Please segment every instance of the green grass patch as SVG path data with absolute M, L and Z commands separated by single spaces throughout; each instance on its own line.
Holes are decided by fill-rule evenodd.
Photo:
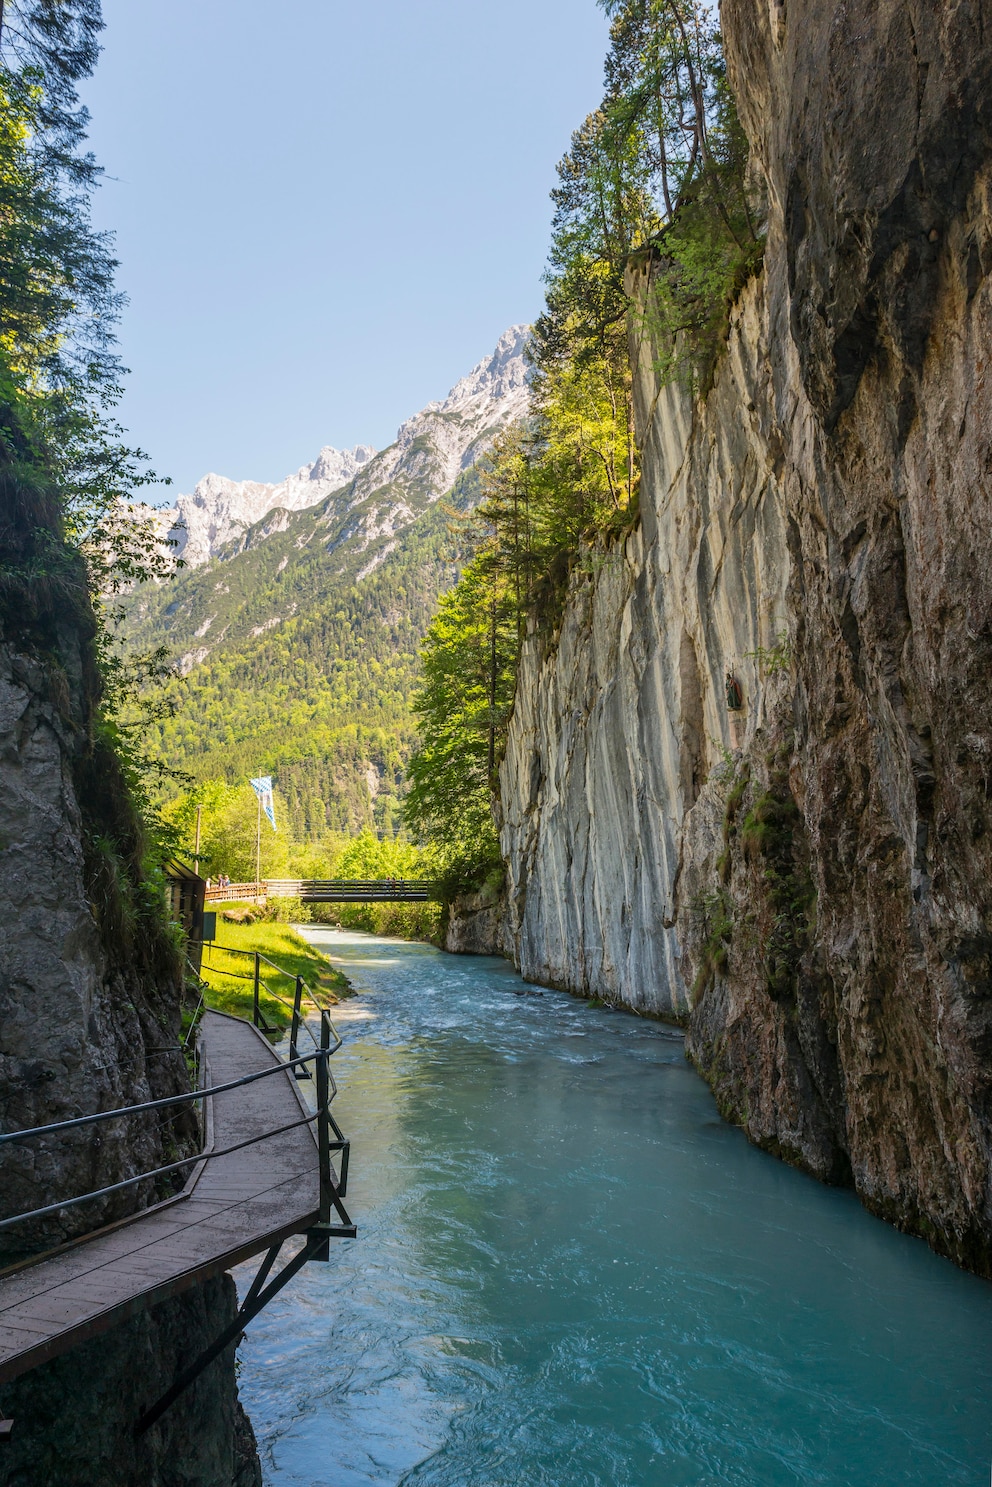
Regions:
M 281 1029 L 290 1023 L 296 976 L 300 974 L 321 1005 L 332 1005 L 351 989 L 347 977 L 303 939 L 289 924 L 275 922 L 233 923 L 218 915 L 217 942 L 205 947 L 201 975 L 208 989 L 205 1000 L 211 1008 L 250 1019 L 253 1005 L 254 951 L 265 957 L 260 966 L 260 1008 L 267 1023 Z M 234 910 L 247 906 L 229 905 Z

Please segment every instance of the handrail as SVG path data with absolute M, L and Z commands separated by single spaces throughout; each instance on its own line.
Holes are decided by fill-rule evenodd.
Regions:
M 137 1174 L 112 1185 L 0 1220 L 0 1231 L 31 1218 L 42 1217 L 215 1157 L 228 1154 L 303 1125 L 309 1125 L 316 1121 L 319 1173 L 319 1227 L 327 1227 L 332 1206 L 350 1223 L 340 1201 L 346 1194 L 350 1146 L 330 1112 L 330 1105 L 338 1090 L 329 1066 L 330 1057 L 341 1045 L 341 1040 L 334 1029 L 335 1048 L 329 1047 L 332 1025 L 325 1009 L 321 1009 L 321 1037 L 313 1053 L 294 1057 L 237 1079 L 184 1094 L 34 1128 L 0 1135 L 0 1144 L 62 1131 L 150 1110 L 190 1103 L 253 1083 L 260 1079 L 313 1063 L 318 1106 L 312 1114 L 299 1121 L 256 1135 L 230 1147 L 210 1152 L 199 1152 L 159 1168 Z M 336 1183 L 331 1161 L 331 1151 L 341 1153 L 341 1178 Z M 330 1141 L 331 1129 L 338 1139 Z
M 272 897 L 292 897 L 327 892 L 383 894 L 391 892 L 402 894 L 421 893 L 429 895 L 440 891 L 439 880 L 422 878 L 412 879 L 387 876 L 369 879 L 271 879 L 209 887 L 206 891 L 208 899 L 215 902 Z
M 223 945 L 216 941 L 201 942 L 208 948 L 215 949 L 224 953 L 244 956 L 252 958 L 257 955 L 260 961 L 263 961 L 270 966 L 280 974 L 291 980 L 295 979 L 295 973 L 285 970 L 260 952 L 245 950 L 239 947 Z
M 192 1015 L 189 1027 L 183 1040 L 181 1045 L 184 1049 L 188 1047 L 190 1038 L 198 1027 L 198 1020 L 200 1012 L 204 1004 L 204 993 L 201 989 L 201 991 L 197 1005 Z
M 183 1094 L 108 1111 L 9 1133 L 0 1134 L 0 1144 L 79 1127 L 125 1116 L 181 1104 L 190 1103 L 231 1090 L 313 1060 L 317 1055 L 309 1054 L 290 1061 L 281 1062 L 268 1069 L 258 1071 L 222 1085 L 210 1086 Z M 337 1046 L 342 1046 L 339 1038 Z
M 275 879 L 261 880 L 263 886 L 270 887 L 308 886 L 326 888 L 384 888 L 391 887 L 416 889 L 438 887 L 438 880 L 428 879 L 408 879 L 391 876 L 369 879 Z M 233 887 L 239 885 L 227 885 Z
M 310 1115 L 299 1120 L 252 1137 L 228 1147 L 207 1152 L 201 1152 L 156 1169 L 144 1172 L 97 1190 L 1 1220 L 0 1231 L 28 1219 L 41 1217 L 73 1207 L 91 1199 L 106 1196 L 143 1181 L 159 1177 L 197 1163 L 226 1155 L 302 1126 L 311 1124 L 318 1119 L 319 1112 L 315 1111 Z
M 303 977 L 295 973 L 285 970 L 260 952 L 244 950 L 239 947 L 225 946 L 215 942 L 204 942 L 211 948 L 227 954 L 242 955 L 253 959 L 257 966 L 262 961 L 287 979 L 301 983 L 315 1011 L 322 1016 L 327 1014 L 327 1009 L 321 1006 L 310 987 Z M 299 1010 L 296 1004 L 292 1004 L 266 984 L 265 992 L 286 1007 L 298 1018 Z M 257 976 L 245 976 L 233 971 L 225 972 L 214 966 L 208 965 L 206 969 L 254 982 Z M 342 1041 L 336 1028 L 328 1015 L 330 1029 L 336 1041 L 332 1053 L 342 1046 Z M 303 1025 L 317 1046 L 317 1040 L 308 1023 L 304 1020 Z

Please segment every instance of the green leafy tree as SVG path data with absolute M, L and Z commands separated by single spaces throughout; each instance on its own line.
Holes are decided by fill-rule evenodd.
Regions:
M 650 329 L 663 346 L 660 369 L 664 379 L 680 378 L 696 388 L 705 384 L 718 351 L 730 298 L 761 257 L 760 215 L 748 189 L 746 142 L 727 83 L 719 31 L 711 10 L 695 0 L 600 0 L 611 20 L 611 44 L 606 66 L 606 92 L 601 108 L 587 119 L 559 167 L 548 274 L 547 310 L 538 323 L 538 365 L 616 352 L 615 332 L 627 325 L 630 309 L 624 290 L 624 272 L 634 253 L 647 251 L 655 265 L 653 300 L 645 309 Z
M 513 698 L 519 637 L 513 594 L 501 576 L 470 565 L 457 586 L 441 599 L 436 617 L 427 634 L 423 651 L 423 681 L 412 705 L 421 722 L 422 745 L 411 758 L 405 812 L 407 822 L 420 840 L 444 847 L 446 873 L 453 888 L 463 887 L 485 876 L 500 860 L 491 807 L 495 778 Z
M 97 37 L 102 25 L 98 0 L 6 0 L 0 22 L 0 331 L 0 345 L 8 370 L 22 390 L 42 395 L 46 411 L 118 395 L 121 369 L 114 350 L 114 325 L 122 300 L 114 286 L 115 267 L 109 237 L 91 228 L 87 197 L 101 174 L 91 154 L 82 150 L 89 116 L 77 99 L 77 83 L 91 72 L 98 55 Z
M 415 701 L 421 741 L 410 762 L 407 819 L 414 831 L 449 854 L 455 887 L 481 882 L 499 860 L 491 809 L 523 635 L 531 623 L 556 623 L 570 573 L 585 544 L 609 542 L 637 512 L 639 471 L 634 438 L 629 339 L 649 334 L 658 348 L 659 373 L 699 392 L 713 372 L 733 295 L 761 258 L 760 223 L 748 190 L 746 142 L 727 86 L 719 33 L 711 11 L 695 0 L 600 0 L 611 21 L 605 97 L 576 132 L 558 170 L 546 284 L 546 305 L 533 330 L 533 413 L 526 427 L 505 433 L 482 468 L 483 500 L 473 532 L 475 554 L 456 588 L 442 600 L 423 647 L 423 685 Z M 651 291 L 643 305 L 633 306 L 624 287 L 628 267 L 645 258 L 652 264 Z
M 256 867 L 257 796 L 247 780 L 231 786 L 218 779 L 202 784 L 169 802 L 162 810 L 163 817 L 175 830 L 177 843 L 184 856 L 190 860 L 194 857 L 197 810 L 200 814 L 200 843 L 199 858 L 202 872 L 214 878 L 226 873 L 234 882 L 254 882 Z M 292 870 L 301 864 L 290 864 L 290 846 L 285 831 L 274 831 L 263 814 L 261 825 L 261 878 L 276 878 L 306 875 Z
M 7 0 L 0 10 L 0 607 L 6 632 L 39 650 L 74 680 L 78 712 L 71 726 L 86 725 L 75 758 L 90 889 L 119 945 L 134 945 L 162 908 L 156 863 L 165 845 L 148 815 L 139 732 L 124 725 L 120 709 L 135 702 L 156 659 L 148 656 L 129 674 L 114 643 L 115 593 L 139 578 L 159 575 L 168 566 L 131 494 L 151 473 L 140 469 L 141 453 L 125 447 L 110 412 L 119 395 L 122 370 L 114 348 L 114 323 L 122 300 L 113 286 L 115 265 L 108 237 L 93 230 L 87 202 L 100 170 L 84 146 L 87 117 L 76 88 L 95 64 L 101 20 L 98 0 Z M 64 656 L 63 631 L 79 636 L 79 650 Z

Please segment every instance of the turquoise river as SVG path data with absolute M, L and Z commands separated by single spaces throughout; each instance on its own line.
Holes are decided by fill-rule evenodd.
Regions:
M 499 959 L 447 956 L 426 946 L 314 928 L 307 933 L 350 975 L 358 994 L 334 1012 L 346 1044 L 335 1057 L 336 1115 L 353 1142 L 349 1207 L 360 1226 L 358 1240 L 335 1242 L 330 1264 L 310 1264 L 252 1325 L 239 1355 L 241 1396 L 254 1421 L 269 1487 L 768 1487 L 989 1487 L 992 1450 L 992 1289 L 866 1213 L 850 1192 L 828 1189 L 750 1146 L 740 1132 L 723 1123 L 673 1029 L 551 992 L 536 995 Z

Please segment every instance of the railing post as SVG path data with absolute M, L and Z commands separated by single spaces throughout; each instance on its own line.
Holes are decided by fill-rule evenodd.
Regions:
M 290 1061 L 296 1060 L 299 1055 L 297 1045 L 301 1016 L 301 1005 L 304 980 L 301 975 L 297 975 L 296 981 L 290 1039 Z M 307 1071 L 305 1066 L 297 1066 L 293 1071 L 296 1078 L 307 1078 Z
M 329 1068 L 330 1025 L 327 1013 L 322 1011 L 321 1022 L 320 1048 L 315 1063 L 319 1168 L 319 1224 L 324 1225 L 330 1224 L 331 1212 L 332 1178 L 330 1153 Z
M 257 1029 L 260 1025 L 260 952 L 254 951 L 253 1016 L 253 1024 Z

